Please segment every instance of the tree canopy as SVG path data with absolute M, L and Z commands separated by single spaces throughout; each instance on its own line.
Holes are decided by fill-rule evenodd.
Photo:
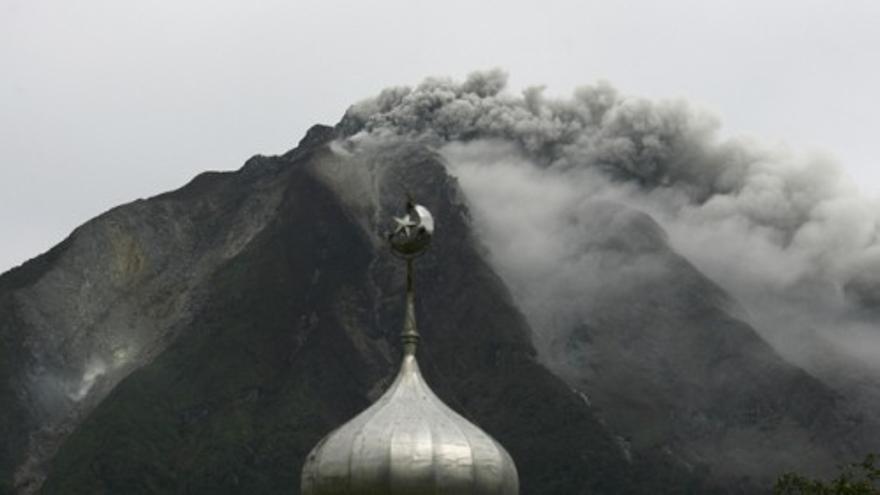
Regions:
M 863 461 L 844 466 L 838 476 L 829 481 L 811 479 L 795 473 L 786 473 L 779 478 L 774 487 L 774 495 L 880 495 L 880 465 L 877 464 L 878 458 L 877 454 L 869 454 Z

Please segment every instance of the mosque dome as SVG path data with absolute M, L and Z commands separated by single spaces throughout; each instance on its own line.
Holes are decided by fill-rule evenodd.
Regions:
M 402 337 L 404 353 L 397 377 L 387 391 L 372 405 L 353 419 L 330 433 L 316 445 L 303 465 L 301 491 L 303 495 L 352 495 L 356 494 L 407 495 L 439 494 L 448 495 L 517 495 L 519 491 L 516 467 L 507 451 L 489 435 L 444 404 L 432 391 L 421 374 L 415 357 L 419 337 L 415 320 L 412 275 L 413 260 L 426 249 L 433 231 L 433 220 L 426 208 L 409 202 L 407 216 L 395 219 L 398 227 L 389 237 L 393 251 L 407 262 L 406 317 Z

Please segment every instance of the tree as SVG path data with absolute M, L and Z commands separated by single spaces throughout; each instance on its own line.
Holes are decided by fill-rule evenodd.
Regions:
M 779 478 L 774 487 L 774 495 L 880 495 L 880 465 L 877 465 L 878 457 L 874 454 L 869 454 L 862 462 L 850 464 L 843 467 L 839 475 L 835 478 L 827 482 L 819 480 L 810 479 L 796 473 L 786 473 Z

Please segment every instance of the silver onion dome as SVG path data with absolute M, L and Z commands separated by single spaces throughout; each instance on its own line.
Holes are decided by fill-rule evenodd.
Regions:
M 396 228 L 388 237 L 394 253 L 407 260 L 406 315 L 402 334 L 403 358 L 396 378 L 387 391 L 372 405 L 353 419 L 330 433 L 318 443 L 307 457 L 302 472 L 301 494 L 306 495 L 425 495 L 515 495 L 519 493 L 517 472 L 514 462 L 505 449 L 487 434 L 447 406 L 434 394 L 421 375 L 416 358 L 419 337 L 415 319 L 412 273 L 414 259 L 426 249 L 433 232 L 433 218 L 425 207 L 409 202 L 407 216 L 395 219 Z

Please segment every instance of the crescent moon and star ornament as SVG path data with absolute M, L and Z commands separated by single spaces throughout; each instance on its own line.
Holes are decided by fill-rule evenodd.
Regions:
M 433 217 L 427 208 L 408 199 L 406 206 L 406 214 L 400 217 L 393 217 L 394 223 L 394 230 L 387 236 L 392 248 L 395 253 L 405 258 L 413 258 L 422 254 L 427 248 L 430 243 L 434 230 L 434 222 Z

